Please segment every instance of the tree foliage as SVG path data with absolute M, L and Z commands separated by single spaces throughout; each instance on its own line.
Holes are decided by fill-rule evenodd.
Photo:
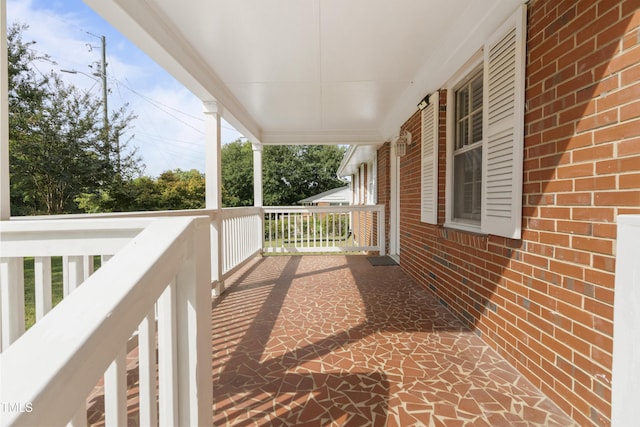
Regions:
M 345 152 L 344 147 L 332 145 L 298 145 L 296 146 L 268 146 L 264 147 L 263 168 L 263 188 L 265 205 L 294 205 L 300 200 L 343 185 L 345 184 L 337 178 L 336 173 Z
M 228 207 L 253 206 L 253 152 L 251 143 L 238 140 L 223 146 L 221 152 L 222 197 L 222 207 Z
M 67 85 L 53 72 L 43 74 L 36 72 L 36 64 L 51 63 L 48 57 L 35 55 L 32 46 L 35 42 L 22 41 L 22 31 L 27 27 L 14 24 L 8 29 L 9 89 L 9 118 L 10 164 L 12 214 L 18 215 L 71 213 L 80 211 L 75 199 L 81 194 L 95 194 L 122 185 L 122 179 L 135 175 L 139 168 L 139 161 L 134 151 L 128 150 L 126 142 L 119 139 L 135 117 L 124 108 L 111 112 L 108 129 L 104 127 L 100 109 L 102 100 L 71 85 Z M 120 144 L 120 156 L 113 148 Z
M 263 194 L 264 204 L 278 206 L 293 205 L 302 199 L 344 185 L 344 183 L 337 179 L 336 173 L 344 154 L 344 148 L 337 146 L 308 145 L 298 146 L 265 146 L 263 150 Z M 235 141 L 222 147 L 222 190 L 223 206 L 245 206 L 253 204 L 253 156 L 250 142 Z
M 85 193 L 77 197 L 76 201 L 81 209 L 86 213 L 111 212 L 153 211 L 162 210 L 191 209 L 200 209 L 205 207 L 205 176 L 197 170 L 183 171 L 179 169 L 170 171 L 165 171 L 156 179 L 144 176 L 122 181 L 119 186 L 89 194 Z

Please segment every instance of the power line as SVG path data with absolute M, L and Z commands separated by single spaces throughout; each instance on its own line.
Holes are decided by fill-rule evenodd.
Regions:
M 114 79 L 117 85 L 121 85 L 150 104 L 157 109 L 177 120 L 186 126 L 191 128 L 199 133 L 204 135 L 204 132 L 181 118 L 167 110 L 171 109 L 184 115 L 192 118 L 198 120 L 203 121 L 203 119 L 198 119 L 193 116 L 183 112 L 179 110 L 174 109 L 163 104 L 144 95 L 129 87 L 120 81 Z
M 158 135 L 146 132 L 136 132 L 136 135 L 140 134 L 144 136 L 150 137 L 162 141 L 173 142 L 181 144 L 186 144 L 195 146 L 200 147 L 204 147 L 204 141 L 197 142 L 180 139 L 174 138 L 165 137 Z

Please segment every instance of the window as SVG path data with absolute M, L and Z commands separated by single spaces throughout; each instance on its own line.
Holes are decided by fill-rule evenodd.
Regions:
M 526 5 L 522 5 L 485 43 L 482 51 L 468 61 L 468 66 L 447 84 L 447 155 L 446 212 L 445 225 L 465 230 L 519 239 L 521 234 L 523 144 L 524 140 L 524 85 Z M 430 186 L 434 182 L 426 180 Z M 423 180 L 423 198 L 425 193 Z
M 455 101 L 455 136 L 453 158 L 453 219 L 459 221 L 466 221 L 479 224 L 481 217 L 482 169 L 483 93 L 483 78 L 482 69 L 474 71 L 471 77 L 456 88 L 454 97 Z

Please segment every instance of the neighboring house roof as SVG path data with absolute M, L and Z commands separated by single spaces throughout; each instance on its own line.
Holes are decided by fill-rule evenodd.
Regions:
M 351 200 L 351 192 L 348 186 L 344 186 L 346 187 L 341 187 L 332 189 L 307 198 L 298 201 L 299 204 L 312 203 L 340 203 L 349 204 Z
M 360 164 L 368 162 L 376 156 L 377 147 L 372 145 L 351 145 L 345 154 L 337 171 L 337 177 L 347 177 L 356 173 Z

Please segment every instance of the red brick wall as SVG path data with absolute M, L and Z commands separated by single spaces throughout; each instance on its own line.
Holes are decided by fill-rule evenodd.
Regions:
M 581 425 L 610 425 L 611 379 L 616 228 L 616 215 L 640 211 L 640 1 L 537 0 L 530 2 L 528 14 L 526 104 L 523 191 L 523 233 L 521 241 L 475 234 L 444 228 L 446 96 L 441 93 L 439 173 L 439 227 L 420 223 L 420 116 L 417 112 L 402 127 L 412 132 L 414 142 L 401 162 L 401 266 L 428 289 Z

